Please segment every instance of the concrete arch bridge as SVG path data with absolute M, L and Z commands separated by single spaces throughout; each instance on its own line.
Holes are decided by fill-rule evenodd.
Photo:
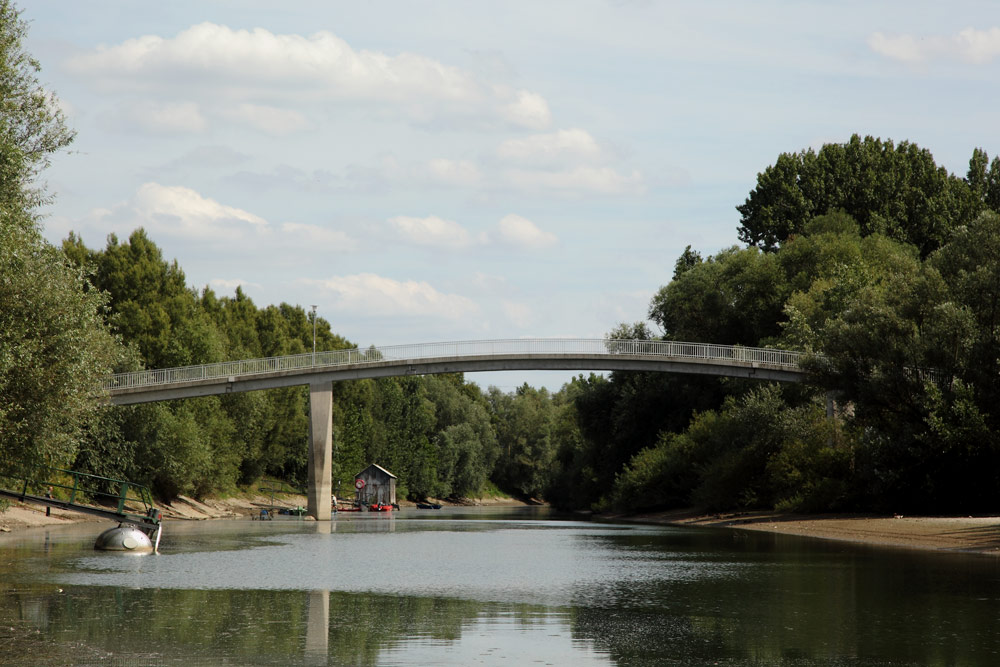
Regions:
M 784 382 L 804 381 L 806 374 L 799 366 L 803 353 L 776 349 L 668 341 L 589 339 L 510 339 L 401 345 L 321 352 L 116 374 L 106 378 L 104 385 L 113 404 L 124 405 L 302 385 L 310 386 L 310 431 L 308 465 L 308 513 L 320 521 L 331 518 L 332 428 L 332 387 L 334 382 L 396 376 L 467 372 L 528 370 L 645 371 L 725 376 Z

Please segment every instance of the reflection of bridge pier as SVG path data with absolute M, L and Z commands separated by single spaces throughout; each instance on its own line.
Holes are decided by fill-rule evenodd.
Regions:
M 329 646 L 329 590 L 316 590 L 308 592 L 305 643 L 305 665 L 325 665 L 329 664 L 328 656 Z M 330 521 L 319 521 L 315 524 L 316 534 L 329 535 L 336 530 L 336 522 Z
M 329 591 L 325 590 L 308 592 L 307 623 L 305 641 L 305 665 L 328 665 L 329 637 Z

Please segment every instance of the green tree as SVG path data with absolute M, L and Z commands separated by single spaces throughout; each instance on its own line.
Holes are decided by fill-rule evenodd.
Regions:
M 685 259 L 689 251 L 678 260 L 680 271 L 675 271 L 675 278 L 654 295 L 649 308 L 649 317 L 661 327 L 667 339 L 685 341 L 756 345 L 778 334 L 787 289 L 785 276 L 774 254 L 761 252 L 757 248 L 741 249 L 732 247 L 704 261 L 692 262 Z
M 605 382 L 604 378 L 591 373 L 588 378 L 577 376 L 563 386 L 553 397 L 555 413 L 552 435 L 555 452 L 553 473 L 545 493 L 545 499 L 557 506 L 565 508 L 589 508 L 605 489 L 600 486 L 601 480 L 596 471 L 596 450 L 591 448 L 581 429 L 581 417 L 577 405 L 577 399 L 586 389 L 588 383 Z
M 1000 157 L 995 157 L 990 163 L 987 152 L 976 147 L 970 160 L 966 181 L 974 197 L 986 208 L 995 212 L 1000 212 Z
M 100 382 L 118 360 L 119 346 L 102 324 L 105 296 L 89 287 L 84 275 L 68 265 L 60 251 L 44 242 L 26 219 L 26 213 L 8 209 L 0 219 L 0 440 L 3 444 L 3 468 L 42 463 L 67 467 L 71 463 L 84 430 L 96 419 L 103 390 Z
M 554 425 L 554 411 L 547 389 L 538 390 L 524 384 L 512 394 L 504 394 L 492 386 L 488 394 L 500 453 L 493 479 L 499 487 L 522 497 L 541 497 L 550 486 L 555 456 L 555 444 L 551 438 Z
M 736 208 L 742 214 L 738 233 L 741 241 L 771 251 L 798 233 L 810 219 L 837 209 L 843 210 L 858 221 L 862 235 L 879 233 L 917 246 L 922 256 L 926 256 L 944 243 L 953 229 L 971 221 L 983 206 L 966 182 L 936 165 L 930 152 L 906 141 L 894 146 L 892 141 L 854 135 L 846 144 L 825 144 L 817 153 L 810 149 L 794 154 L 782 153 L 774 164 L 758 174 L 757 183 L 744 203 Z
M 891 240 L 879 234 L 862 237 L 854 220 L 842 212 L 817 217 L 805 225 L 803 233 L 782 246 L 776 257 L 787 277 L 790 293 L 784 303 L 784 321 L 780 322 L 782 332 L 777 346 L 807 351 L 816 351 L 823 345 L 819 340 L 820 333 L 830 320 L 849 308 L 854 299 L 863 292 L 886 290 L 888 281 L 896 274 L 911 279 L 919 271 L 920 261 L 915 247 Z
M 485 487 L 499 454 L 497 442 L 487 410 L 487 404 L 477 386 L 466 384 L 461 374 L 424 377 L 428 399 L 434 404 L 436 421 L 434 441 L 437 447 L 437 497 L 464 496 L 475 496 Z
M 91 255 L 95 269 L 94 279 L 97 287 L 110 293 L 113 315 L 109 320 L 128 343 L 136 345 L 146 368 L 164 368 L 209 363 L 223 360 L 226 355 L 226 341 L 201 304 L 195 291 L 186 287 L 184 274 L 176 261 L 168 263 L 155 243 L 139 227 L 124 244 L 114 235 L 110 235 L 105 251 Z
M 47 200 L 45 190 L 37 181 L 39 174 L 50 164 L 51 156 L 71 143 L 75 134 L 66 124 L 54 94 L 44 89 L 38 81 L 40 63 L 23 49 L 28 27 L 16 5 L 8 0 L 0 0 L 0 210 L 32 212 L 36 207 Z
M 823 283 L 788 304 L 801 315 L 790 316 L 799 333 L 807 329 L 815 349 L 825 354 L 811 361 L 816 379 L 851 407 L 845 422 L 856 437 L 856 481 L 871 506 L 898 511 L 985 511 L 996 506 L 1000 487 L 991 471 L 1000 463 L 1000 443 L 994 406 L 999 398 L 996 387 L 1000 349 L 997 333 L 997 294 L 1000 289 L 1000 216 L 990 211 L 955 231 L 949 242 L 921 263 L 914 249 L 872 237 L 861 241 L 858 262 L 840 269 L 842 279 Z
M 847 483 L 851 452 L 838 444 L 836 428 L 826 417 L 822 405 L 812 400 L 796 406 L 787 402 L 778 386 L 756 386 L 741 397 L 728 396 L 720 410 L 697 413 L 683 433 L 664 432 L 655 445 L 638 452 L 616 478 L 607 506 L 621 510 L 698 506 L 709 509 L 751 508 L 809 510 L 843 508 L 850 500 L 850 487 Z
M 74 134 L 66 126 L 53 95 L 44 90 L 38 82 L 39 63 L 22 49 L 27 27 L 14 3 L 0 0 L 0 439 L 4 455 L 0 460 L 0 468 L 8 471 L 39 463 L 68 466 L 76 452 L 79 440 L 97 418 L 102 376 L 112 368 L 120 348 L 104 327 L 101 317 L 106 301 L 103 295 L 90 288 L 86 275 L 69 264 L 63 255 L 40 237 L 36 207 L 48 198 L 42 185 L 36 180 L 55 152 L 70 144 Z

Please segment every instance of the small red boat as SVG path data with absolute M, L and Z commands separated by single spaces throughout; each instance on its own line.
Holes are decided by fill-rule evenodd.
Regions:
M 382 504 L 377 503 L 370 506 L 368 510 L 375 512 L 379 511 L 386 512 L 390 512 L 394 509 L 392 505 Z

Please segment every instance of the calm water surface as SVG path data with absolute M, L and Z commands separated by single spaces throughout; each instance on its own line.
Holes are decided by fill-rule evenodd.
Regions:
M 996 665 L 1000 664 L 1000 560 L 985 557 L 886 550 L 754 533 L 565 521 L 535 509 L 445 510 L 433 512 L 406 509 L 391 516 L 342 515 L 333 522 L 270 521 L 167 522 L 160 555 L 140 556 L 93 552 L 92 544 L 102 524 L 29 531 L 0 538 L 0 665 Z

